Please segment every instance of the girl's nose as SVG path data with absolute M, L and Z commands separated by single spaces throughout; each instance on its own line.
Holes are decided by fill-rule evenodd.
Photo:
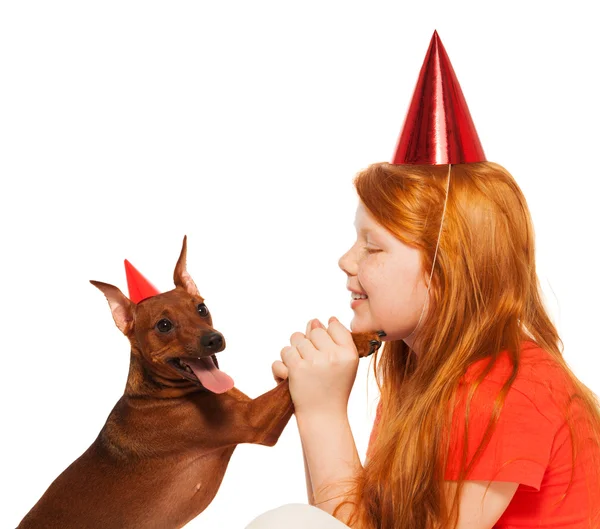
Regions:
M 356 266 L 353 262 L 351 256 L 351 249 L 344 254 L 340 258 L 338 261 L 338 265 L 341 269 L 344 272 L 348 275 L 356 275 L 356 269 L 355 271 Z

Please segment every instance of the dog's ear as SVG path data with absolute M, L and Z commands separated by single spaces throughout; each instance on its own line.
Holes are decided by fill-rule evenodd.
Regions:
M 197 288 L 194 282 L 186 269 L 187 234 L 185 235 L 183 241 L 183 246 L 177 263 L 175 268 L 173 277 L 175 285 L 183 288 L 191 295 L 197 297 L 201 297 Z
M 127 298 L 118 288 L 112 285 L 98 281 L 90 280 L 91 283 L 103 292 L 107 299 L 112 313 L 113 318 L 118 328 L 127 336 L 133 327 L 133 319 L 134 303 Z

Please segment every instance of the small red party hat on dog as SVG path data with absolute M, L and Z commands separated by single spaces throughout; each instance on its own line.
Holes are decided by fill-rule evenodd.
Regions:
M 124 261 L 126 272 L 129 295 L 129 299 L 136 304 L 145 299 L 160 293 L 126 258 Z
M 481 144 L 460 86 L 445 49 L 436 31 L 434 31 L 397 144 L 391 163 L 396 165 L 411 164 L 433 165 L 467 163 L 486 161 Z

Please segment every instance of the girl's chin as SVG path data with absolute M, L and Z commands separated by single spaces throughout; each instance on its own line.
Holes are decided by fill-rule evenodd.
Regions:
M 351 321 L 349 327 L 351 332 L 355 333 L 368 332 L 372 332 L 375 330 L 380 330 L 383 328 L 376 323 L 373 323 L 371 319 L 358 316 L 359 317 L 355 316 Z M 386 341 L 390 340 L 389 334 L 386 330 L 386 337 L 381 341 Z
M 372 326 L 366 318 L 358 316 L 359 317 L 355 316 L 350 323 L 350 328 L 351 332 L 359 333 L 362 332 L 367 332 L 371 330 Z

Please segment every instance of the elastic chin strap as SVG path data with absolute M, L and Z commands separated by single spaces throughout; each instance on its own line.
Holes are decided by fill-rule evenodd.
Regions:
M 442 217 L 435 251 L 434 256 L 433 263 L 431 271 L 425 300 L 421 314 L 418 322 L 415 328 L 410 335 L 403 339 L 405 340 L 413 335 L 419 326 L 422 320 L 429 298 L 429 292 L 437 255 L 445 214 L 449 188 L 450 181 L 450 177 L 452 164 L 448 164 L 448 177 L 446 191 L 446 195 L 444 204 Z

